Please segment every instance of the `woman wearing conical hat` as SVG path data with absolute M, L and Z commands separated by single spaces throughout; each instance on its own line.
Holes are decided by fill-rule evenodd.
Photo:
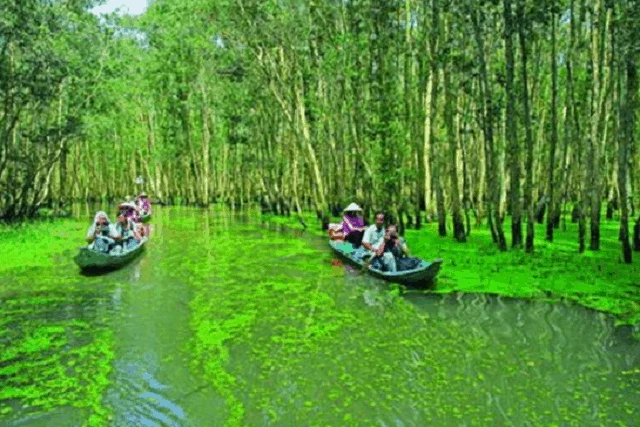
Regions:
M 342 229 L 345 241 L 351 242 L 356 247 L 360 246 L 361 244 L 365 229 L 363 218 L 359 214 L 363 211 L 356 203 L 352 203 L 344 209 L 345 214 L 343 218 Z

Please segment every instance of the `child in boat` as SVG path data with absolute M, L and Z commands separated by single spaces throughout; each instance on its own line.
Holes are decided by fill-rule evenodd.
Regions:
M 89 244 L 89 249 L 91 249 L 99 252 L 108 253 L 112 248 L 115 243 L 114 239 L 117 235 L 114 226 L 110 222 L 106 212 L 100 211 L 95 214 L 94 220 L 87 233 L 87 240 Z

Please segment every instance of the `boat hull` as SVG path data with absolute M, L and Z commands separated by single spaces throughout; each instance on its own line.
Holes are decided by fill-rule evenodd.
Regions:
M 74 257 L 74 261 L 83 272 L 89 270 L 96 271 L 106 271 L 119 269 L 127 264 L 140 255 L 144 250 L 147 239 L 143 238 L 139 245 L 133 249 L 121 254 L 112 255 L 94 251 L 88 248 L 87 246 L 80 248 L 79 253 Z
M 422 260 L 420 266 L 414 269 L 410 270 L 395 272 L 385 272 L 372 268 L 368 268 L 367 271 L 372 276 L 388 281 L 414 287 L 422 287 L 432 285 L 443 263 L 443 259 L 437 259 L 430 262 Z M 364 267 L 365 262 L 353 256 L 355 252 L 351 244 L 333 240 L 328 243 L 336 254 L 346 261 L 353 265 Z

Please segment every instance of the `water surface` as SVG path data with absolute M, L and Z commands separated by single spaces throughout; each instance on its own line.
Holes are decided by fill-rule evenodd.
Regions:
M 18 426 L 108 425 L 112 426 L 311 425 L 448 426 L 525 425 L 638 425 L 640 395 L 640 344 L 629 337 L 628 329 L 615 329 L 608 316 L 574 306 L 472 296 L 400 295 L 385 283 L 332 263 L 334 259 L 323 238 L 263 226 L 256 214 L 239 214 L 220 209 L 157 208 L 152 223 L 152 237 L 145 254 L 124 269 L 100 277 L 82 277 L 72 263 L 73 249 L 56 254 L 52 263 L 0 269 L 0 421 L 0 425 Z M 66 225 L 67 233 L 52 232 L 52 239 L 80 241 L 92 214 L 88 211 Z

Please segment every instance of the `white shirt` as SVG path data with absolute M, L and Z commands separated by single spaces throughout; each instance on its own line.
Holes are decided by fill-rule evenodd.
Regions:
M 375 223 L 366 229 L 363 236 L 362 243 L 370 243 L 374 249 L 378 249 L 380 245 L 384 243 L 385 227 L 381 227 L 379 231 Z

